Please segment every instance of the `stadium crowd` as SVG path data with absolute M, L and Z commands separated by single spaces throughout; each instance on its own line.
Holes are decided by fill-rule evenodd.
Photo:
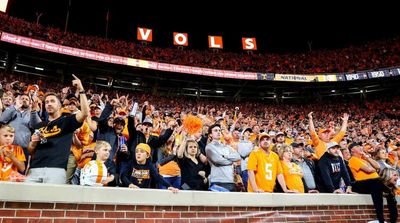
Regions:
M 298 193 L 362 193 L 371 195 L 379 221 L 383 222 L 383 197 L 387 199 L 391 222 L 397 222 L 397 210 L 395 197 L 399 183 L 400 113 L 399 97 L 395 95 L 385 99 L 347 102 L 339 101 L 322 101 L 305 104 L 268 104 L 260 102 L 225 102 L 202 99 L 196 100 L 180 97 L 170 98 L 142 93 L 118 91 L 111 88 L 88 87 L 76 76 L 72 75 L 72 85 L 44 80 L 33 81 L 18 74 L 0 73 L 1 88 L 0 115 L 0 181 L 9 181 L 137 188 L 153 188 L 168 189 L 175 193 L 181 190 L 237 191 L 258 193 L 271 192 Z M 56 28 L 41 26 L 0 13 L 0 30 L 68 46 L 111 54 L 170 63 L 219 69 L 287 73 L 351 72 L 362 70 L 396 66 L 400 64 L 400 42 L 398 37 L 335 50 L 322 50 L 299 54 L 243 54 L 192 50 L 166 49 L 122 41 L 62 32 Z
M 173 48 L 161 48 L 149 45 L 145 45 L 135 42 L 130 42 L 119 40 L 112 40 L 94 36 L 87 36 L 69 32 L 65 33 L 57 28 L 44 26 L 0 13 L 0 31 L 7 32 L 72 47 L 128 57 L 175 64 L 209 68 L 240 71 L 263 72 L 298 74 L 351 72 L 381 68 L 398 66 L 400 63 L 400 39 L 398 37 L 371 42 L 367 42 L 357 46 L 349 46 L 341 49 L 329 50 L 319 50 L 301 53 L 276 54 L 270 53 L 256 52 L 251 54 L 245 53 L 236 53 L 224 51 L 214 52 L 207 50 L 186 49 L 182 50 Z
M 364 193 L 372 196 L 379 220 L 383 221 L 383 197 L 387 197 L 392 223 L 397 221 L 396 197 L 398 181 L 400 134 L 398 112 L 400 105 L 397 97 L 381 100 L 350 102 L 323 102 L 298 105 L 249 102 L 190 101 L 184 98 L 166 98 L 151 95 L 84 87 L 79 78 L 74 75 L 72 84 L 64 85 L 43 80 L 35 83 L 21 76 L 2 73 L 0 77 L 2 85 L 0 141 L 0 180 L 96 186 L 114 186 L 134 188 L 163 188 L 176 192 L 182 190 L 240 191 L 259 192 L 314 193 Z

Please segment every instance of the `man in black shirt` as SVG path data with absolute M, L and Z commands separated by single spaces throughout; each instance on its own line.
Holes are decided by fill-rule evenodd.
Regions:
M 351 186 L 350 178 L 344 163 L 343 159 L 339 156 L 339 152 L 340 146 L 335 142 L 327 143 L 327 151 L 323 155 L 319 161 L 318 164 L 320 171 L 322 182 L 323 182 L 321 191 L 329 193 L 352 193 Z M 345 191 L 340 188 L 341 179 L 343 179 L 345 184 L 348 187 Z
M 70 152 L 72 141 L 72 136 L 75 130 L 80 127 L 89 114 L 89 108 L 85 92 L 80 79 L 73 75 L 74 80 L 71 82 L 76 87 L 80 96 L 81 111 L 69 116 L 62 116 L 61 111 L 61 103 L 56 94 L 52 93 L 47 94 L 45 98 L 45 107 L 49 116 L 48 121 L 39 123 L 35 128 L 39 130 L 41 134 L 33 134 L 30 142 L 28 146 L 28 150 L 32 157 L 29 173 L 26 182 L 65 184 L 66 182 L 66 173 L 67 163 Z M 46 143 L 43 139 L 46 139 Z

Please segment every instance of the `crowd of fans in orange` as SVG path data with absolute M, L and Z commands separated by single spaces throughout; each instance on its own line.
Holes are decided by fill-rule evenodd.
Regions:
M 390 95 L 385 99 L 367 101 L 322 101 L 299 105 L 256 102 L 227 102 L 179 97 L 170 98 L 143 93 L 118 91 L 108 88 L 89 87 L 73 74 L 72 85 L 42 80 L 35 82 L 21 75 L 1 73 L 0 130 L 0 180 L 97 186 L 117 186 L 133 188 L 161 188 L 173 191 L 191 190 L 306 193 L 358 193 L 371 194 L 379 221 L 383 222 L 383 196 L 387 198 L 392 223 L 397 221 L 397 210 L 395 196 L 399 184 L 400 104 L 398 95 Z M 335 50 L 283 55 L 267 54 L 242 54 L 188 50 L 168 49 L 69 33 L 64 34 L 60 30 L 30 23 L 23 20 L 0 14 L 0 30 L 69 46 L 112 54 L 163 62 L 219 69 L 291 73 L 347 72 L 400 65 L 400 41 L 396 38 Z

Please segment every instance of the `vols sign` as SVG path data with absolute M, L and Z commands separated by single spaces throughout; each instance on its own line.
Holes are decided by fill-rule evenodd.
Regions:
M 181 46 L 188 46 L 188 34 L 186 33 L 182 33 L 174 32 L 173 35 L 173 41 L 174 45 Z
M 254 38 L 242 38 L 242 42 L 243 50 L 257 50 L 256 39 Z
M 150 29 L 138 27 L 137 32 L 137 39 L 141 41 L 153 42 L 152 41 L 152 29 Z
M 8 0 L 0 0 L 0 11 L 5 13 L 7 8 Z
M 208 38 L 209 48 L 222 49 L 223 49 L 223 45 L 222 36 L 208 36 Z

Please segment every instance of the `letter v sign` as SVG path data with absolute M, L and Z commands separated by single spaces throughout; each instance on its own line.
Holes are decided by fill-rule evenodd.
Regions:
M 137 39 L 141 41 L 145 41 L 152 42 L 152 29 L 150 29 L 138 27 L 137 34 Z

